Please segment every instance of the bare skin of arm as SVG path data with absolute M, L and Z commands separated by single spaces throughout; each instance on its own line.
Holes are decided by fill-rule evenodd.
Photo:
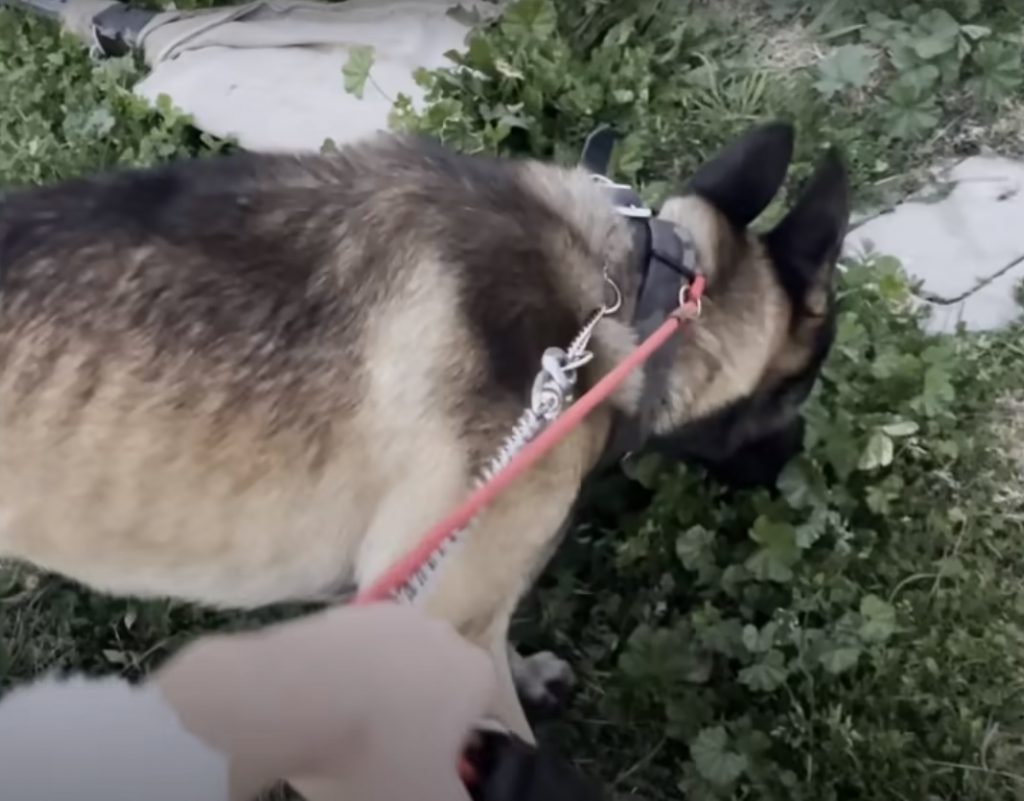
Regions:
M 156 788 L 167 784 L 168 798 L 194 797 L 209 801 L 248 801 L 276 780 L 287 779 L 310 801 L 400 801 L 454 801 L 468 798 L 455 767 L 471 730 L 492 703 L 495 682 L 489 657 L 460 638 L 450 626 L 403 607 L 381 605 L 364 608 L 338 608 L 253 633 L 210 636 L 185 648 L 140 688 L 115 680 L 43 681 L 0 702 L 0 771 L 10 792 L 19 787 L 17 801 L 46 797 L 47 801 L 158 798 Z

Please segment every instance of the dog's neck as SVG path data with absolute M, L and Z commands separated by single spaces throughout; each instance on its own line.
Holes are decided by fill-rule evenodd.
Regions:
M 636 290 L 626 304 L 632 313 L 632 327 L 638 342 L 653 333 L 678 306 L 681 290 L 692 281 L 698 270 L 698 251 L 693 236 L 686 229 L 655 217 L 643 205 L 636 193 L 630 187 L 609 185 L 615 209 L 629 219 L 632 238 L 632 247 L 628 267 Z M 616 461 L 627 454 L 644 446 L 651 434 L 654 420 L 669 388 L 670 372 L 676 357 L 680 339 L 676 336 L 654 353 L 644 365 L 641 378 L 642 385 L 634 408 L 628 413 L 620 409 L 615 410 L 610 431 L 601 462 L 605 464 Z

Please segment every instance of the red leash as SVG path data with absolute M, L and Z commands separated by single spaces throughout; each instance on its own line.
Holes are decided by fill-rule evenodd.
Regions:
M 683 288 L 680 297 L 680 306 L 645 340 L 626 358 L 576 401 L 533 440 L 522 449 L 503 470 L 477 489 L 454 511 L 431 528 L 411 551 L 355 597 L 353 604 L 360 605 L 388 599 L 418 572 L 444 544 L 450 535 L 469 524 L 477 515 L 517 478 L 556 445 L 596 407 L 610 396 L 623 382 L 632 371 L 641 365 L 677 331 L 681 325 L 699 314 L 706 279 L 698 274 L 689 286 Z
M 557 444 L 597 406 L 611 395 L 634 369 L 640 366 L 686 322 L 699 315 L 705 283 L 704 277 L 698 274 L 690 285 L 680 291 L 680 306 L 645 340 L 625 359 L 575 402 L 517 454 L 507 466 L 475 491 L 454 511 L 431 528 L 411 551 L 355 597 L 352 604 L 363 605 L 389 599 L 417 573 L 447 541 L 450 535 L 466 526 L 499 494 Z M 472 786 L 478 778 L 476 770 L 467 757 L 463 756 L 459 762 L 458 770 L 460 777 L 467 786 Z

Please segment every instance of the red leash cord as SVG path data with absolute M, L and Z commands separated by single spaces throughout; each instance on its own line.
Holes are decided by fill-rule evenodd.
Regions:
M 452 533 L 466 526 L 490 503 L 517 478 L 556 445 L 596 407 L 610 396 L 623 382 L 632 371 L 641 365 L 687 321 L 698 315 L 706 279 L 698 274 L 690 285 L 681 291 L 680 306 L 649 337 L 519 452 L 506 467 L 477 489 L 458 507 L 429 530 L 413 549 L 356 596 L 353 603 L 360 605 L 388 599 L 412 577 L 441 548 Z
M 506 467 L 477 489 L 458 507 L 429 530 L 413 549 L 356 596 L 352 603 L 357 606 L 389 599 L 417 573 L 445 543 L 452 533 L 465 527 L 499 494 L 557 444 L 595 408 L 615 391 L 632 371 L 641 365 L 687 321 L 699 315 L 705 283 L 704 277 L 698 274 L 689 286 L 680 291 L 680 306 L 646 339 L 626 358 L 576 401 L 512 459 Z M 473 764 L 465 755 L 459 761 L 458 770 L 461 780 L 471 787 L 479 778 Z

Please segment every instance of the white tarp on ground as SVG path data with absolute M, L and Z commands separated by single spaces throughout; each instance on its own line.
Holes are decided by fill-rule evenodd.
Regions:
M 284 0 L 266 0 L 200 12 L 168 12 L 157 16 L 142 32 L 139 40 L 152 71 L 137 87 L 137 93 L 152 102 L 165 93 L 204 130 L 219 136 L 234 136 L 244 148 L 261 151 L 319 150 L 327 138 L 342 144 L 386 127 L 394 98 L 403 93 L 419 104 L 423 93 L 412 76 L 417 67 L 434 68 L 452 64 L 443 54 L 450 49 L 462 50 L 471 27 L 455 9 L 476 11 L 484 18 L 497 12 L 495 2 L 436 0 L 351 0 L 338 4 Z M 361 99 L 345 91 L 342 70 L 353 46 L 373 47 L 373 65 Z

